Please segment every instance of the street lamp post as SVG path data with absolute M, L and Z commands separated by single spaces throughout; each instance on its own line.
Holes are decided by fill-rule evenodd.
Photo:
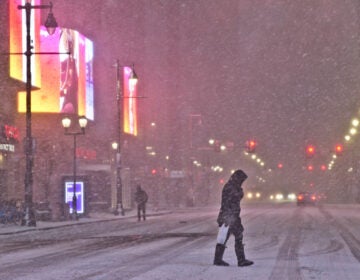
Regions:
M 120 203 L 120 211 L 122 216 L 126 215 L 125 214 L 123 204 L 122 191 L 121 168 L 122 168 L 121 163 L 121 150 L 122 128 L 122 100 L 124 97 L 122 92 L 121 83 L 121 70 L 124 66 L 120 66 L 119 60 L 117 60 L 115 65 L 116 69 L 116 92 L 117 114 L 117 145 L 112 145 L 116 150 L 116 195 L 115 204 L 114 215 L 119 215 L 118 203 Z M 138 79 L 133 66 L 130 77 L 131 83 L 136 84 Z
M 62 124 L 65 130 L 65 135 L 68 135 L 73 136 L 74 143 L 73 148 L 73 196 L 72 201 L 73 215 L 75 220 L 78 220 L 77 210 L 77 206 L 76 185 L 76 145 L 76 137 L 79 135 L 83 135 L 85 134 L 85 130 L 87 123 L 87 119 L 84 117 L 80 117 L 78 121 L 79 121 L 79 125 L 81 129 L 81 131 L 75 132 L 69 132 L 68 130 L 71 124 L 71 119 L 68 117 L 66 117 L 62 119 Z
M 24 54 L 26 57 L 26 74 L 27 72 L 26 81 L 26 135 L 25 148 L 26 160 L 25 183 L 25 212 L 24 219 L 22 224 L 28 226 L 36 226 L 36 221 L 33 207 L 32 194 L 32 189 L 33 179 L 32 175 L 33 157 L 33 142 L 31 130 L 31 91 L 32 85 L 31 60 L 31 56 L 33 55 L 31 42 L 30 29 L 31 9 L 50 9 L 47 20 L 46 19 L 45 26 L 49 34 L 52 35 L 55 31 L 57 24 L 52 12 L 52 2 L 48 5 L 31 5 L 30 0 L 28 0 L 25 5 L 18 5 L 18 9 L 25 10 L 26 14 L 26 50 Z

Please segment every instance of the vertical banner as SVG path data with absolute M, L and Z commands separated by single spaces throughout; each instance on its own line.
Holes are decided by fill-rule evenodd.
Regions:
M 132 73 L 132 69 L 129 67 L 124 67 L 123 70 L 123 109 L 122 107 L 123 115 L 123 128 L 124 132 L 132 135 L 136 137 L 138 132 L 137 129 L 138 122 L 137 119 L 137 87 L 136 83 L 132 83 L 130 77 Z
M 75 189 L 77 200 L 77 213 L 80 214 L 84 214 L 85 210 L 84 203 L 84 182 L 82 181 L 76 181 L 76 189 Z M 74 182 L 69 181 L 65 181 L 65 203 L 69 205 L 71 215 L 73 212 L 73 202 L 72 204 L 73 197 L 73 193 L 74 189 L 73 188 Z

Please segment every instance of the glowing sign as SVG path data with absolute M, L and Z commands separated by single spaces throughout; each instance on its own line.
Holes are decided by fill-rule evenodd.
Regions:
M 75 194 L 77 199 L 76 202 L 76 209 L 78 214 L 83 214 L 85 210 L 84 203 L 84 182 L 82 181 L 76 181 L 76 185 Z M 65 181 L 65 203 L 69 205 L 70 209 L 70 214 L 73 213 L 73 204 L 72 206 L 73 198 L 73 188 L 74 182 Z
M 132 73 L 132 69 L 129 67 L 124 67 L 123 74 L 123 124 L 124 132 L 136 136 L 137 134 L 137 84 L 133 82 L 129 79 Z
M 77 31 L 65 28 L 57 28 L 55 33 L 51 37 L 44 26 L 40 26 L 40 15 L 38 9 L 33 9 L 31 13 L 31 33 L 33 52 L 55 52 L 63 53 L 70 52 L 70 55 L 66 54 L 35 54 L 31 56 L 31 60 L 32 85 L 40 89 L 32 92 L 32 101 L 31 108 L 33 113 L 58 113 L 60 112 L 85 116 L 90 120 L 94 120 L 94 108 L 93 104 L 94 100 L 93 71 L 93 43 L 83 35 Z M 10 55 L 10 77 L 26 82 L 26 56 L 22 55 L 26 50 L 26 34 L 24 12 L 17 9 L 17 4 L 25 4 L 26 1 L 10 1 L 10 53 L 20 53 L 20 55 Z M 18 112 L 26 112 L 26 92 L 21 90 L 18 94 Z M 33 0 L 30 4 L 35 5 L 40 4 L 38 0 Z

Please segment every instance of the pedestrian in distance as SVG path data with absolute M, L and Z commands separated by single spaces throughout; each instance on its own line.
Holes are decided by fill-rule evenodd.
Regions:
M 141 213 L 143 218 L 144 222 L 146 219 L 146 204 L 148 200 L 148 196 L 146 192 L 142 189 L 140 185 L 137 185 L 137 189 L 135 193 L 135 201 L 137 205 L 137 209 L 138 221 L 141 221 Z
M 221 201 L 221 205 L 217 221 L 219 228 L 219 233 L 215 250 L 214 265 L 221 266 L 230 266 L 227 262 L 223 261 L 223 257 L 226 246 L 226 243 L 231 235 L 234 235 L 235 239 L 235 253 L 237 257 L 238 266 L 248 266 L 253 264 L 253 261 L 247 260 L 245 257 L 243 239 L 243 233 L 244 229 L 240 217 L 240 202 L 244 195 L 242 187 L 243 182 L 249 177 L 241 170 L 236 170 L 231 176 L 228 181 L 223 187 Z

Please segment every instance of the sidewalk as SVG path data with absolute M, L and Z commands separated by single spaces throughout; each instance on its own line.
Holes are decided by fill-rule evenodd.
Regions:
M 79 224 L 88 223 L 92 223 L 100 221 L 123 219 L 137 219 L 137 212 L 136 208 L 131 210 L 125 211 L 125 215 L 123 217 L 121 214 L 115 215 L 112 213 L 99 212 L 95 212 L 90 214 L 86 217 L 82 217 L 77 221 L 72 220 L 60 221 L 36 221 L 36 227 L 21 226 L 13 224 L 0 224 L 0 235 L 8 235 L 21 232 L 25 232 L 39 230 L 46 230 L 55 228 L 60 227 L 64 227 Z M 171 210 L 156 210 L 148 209 L 146 215 L 147 217 L 154 216 L 163 215 L 171 212 Z

